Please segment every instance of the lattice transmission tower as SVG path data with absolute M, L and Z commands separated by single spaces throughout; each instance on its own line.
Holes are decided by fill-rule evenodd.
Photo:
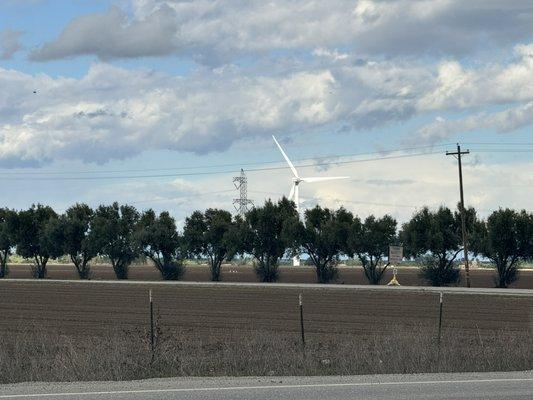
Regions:
M 234 185 L 240 193 L 240 197 L 233 200 L 233 204 L 235 208 L 239 215 L 243 215 L 249 210 L 249 206 L 253 207 L 253 202 L 247 198 L 247 178 L 245 174 L 243 169 L 241 169 L 240 176 L 234 177 L 233 180 Z

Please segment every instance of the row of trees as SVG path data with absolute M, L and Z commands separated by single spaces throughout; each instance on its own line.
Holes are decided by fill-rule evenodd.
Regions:
M 90 262 L 96 255 L 108 258 L 118 279 L 127 279 L 129 267 L 134 260 L 142 255 L 151 259 L 164 279 L 179 279 L 183 273 L 183 256 L 181 238 L 177 232 L 174 219 L 165 211 L 158 216 L 150 209 L 141 215 L 133 206 L 115 204 L 108 206 L 100 206 L 95 211 L 85 204 L 77 204 L 68 209 L 63 215 L 58 215 L 51 207 L 38 205 L 19 212 L 7 209 L 0 209 L 0 277 L 7 275 L 7 263 L 9 255 L 14 251 L 21 256 L 33 260 L 32 271 L 35 278 L 45 278 L 47 273 L 47 264 L 50 258 L 56 258 L 67 255 L 73 263 L 80 278 L 89 279 L 91 275 Z
M 184 260 L 188 257 L 202 257 L 209 261 L 212 281 L 221 280 L 221 266 L 224 261 L 233 259 L 237 254 L 250 255 L 254 258 L 256 271 L 262 282 L 275 282 L 278 278 L 278 264 L 283 257 L 306 253 L 315 268 L 318 282 L 326 283 L 336 279 L 338 264 L 343 256 L 359 259 L 369 283 L 379 285 L 388 266 L 387 257 L 389 244 L 403 245 L 406 257 L 419 260 L 422 274 L 431 284 L 439 286 L 457 283 L 460 277 L 458 259 L 462 251 L 460 214 L 442 206 L 436 212 L 424 207 L 398 230 L 397 221 L 388 214 L 380 218 L 370 216 L 363 220 L 343 208 L 332 210 L 318 206 L 304 212 L 303 221 L 299 218 L 293 202 L 284 198 L 277 202 L 267 201 L 263 206 L 252 209 L 243 217 L 233 217 L 228 211 L 217 209 L 195 212 L 187 218 L 182 234 L 177 231 L 175 220 L 165 211 L 158 215 L 151 209 L 140 214 L 133 206 L 113 204 L 101 206 L 94 210 L 85 204 L 76 204 L 60 216 L 49 206 L 38 205 L 22 211 L 0 209 L 0 278 L 6 275 L 9 255 L 15 251 L 21 256 L 33 260 L 32 271 L 36 278 L 45 278 L 48 259 L 68 255 L 80 278 L 89 279 L 91 275 L 90 262 L 97 256 L 108 258 L 118 279 L 127 279 L 130 264 L 140 256 L 149 258 L 165 280 L 179 280 L 184 272 Z M 496 287 L 506 287 L 517 279 L 520 262 L 533 259 L 533 213 L 503 209 L 495 211 L 485 220 L 478 219 L 475 210 L 471 208 L 466 211 L 469 230 L 469 247 L 473 254 L 489 259 L 496 268 Z

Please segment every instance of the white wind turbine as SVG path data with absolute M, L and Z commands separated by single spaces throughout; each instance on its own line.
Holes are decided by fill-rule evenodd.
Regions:
M 348 179 L 348 176 L 326 177 L 300 177 L 296 169 L 278 142 L 274 136 L 272 136 L 273 139 L 292 171 L 293 175 L 293 182 L 288 199 L 295 202 L 297 212 L 300 217 L 299 192 L 299 183 L 304 182 L 309 183 L 326 181 L 344 179 Z M 300 260 L 298 256 L 293 257 L 293 266 L 300 266 Z

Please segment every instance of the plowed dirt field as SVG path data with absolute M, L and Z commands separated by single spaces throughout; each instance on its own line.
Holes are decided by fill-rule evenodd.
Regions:
M 114 330 L 146 329 L 149 323 L 148 290 L 152 288 L 158 323 L 163 328 L 178 328 L 196 335 L 219 335 L 225 332 L 267 331 L 299 333 L 298 293 L 303 293 L 306 334 L 373 334 L 393 331 L 402 327 L 425 327 L 436 330 L 438 318 L 438 293 L 360 289 L 345 287 L 312 288 L 268 286 L 227 286 L 142 283 L 11 281 L 0 281 L 0 333 L 26 329 L 32 325 L 51 331 L 79 335 L 104 335 Z M 444 313 L 444 327 L 467 331 L 475 335 L 494 329 L 533 330 L 533 297 L 525 296 L 451 293 L 445 294 Z
M 314 267 L 289 267 L 281 266 L 279 283 L 316 283 L 316 278 Z M 228 282 L 257 282 L 257 277 L 252 267 L 247 265 L 242 266 L 224 265 L 222 269 L 222 280 Z M 368 284 L 360 267 L 340 267 L 337 283 L 352 284 Z M 470 269 L 472 287 L 484 287 L 489 288 L 494 287 L 495 270 L 491 269 Z M 135 265 L 130 268 L 129 280 L 153 281 L 162 280 L 156 269 L 149 265 Z M 403 267 L 398 269 L 398 279 L 402 285 L 413 286 L 427 286 L 427 283 L 420 278 L 418 268 Z M 57 264 L 48 266 L 48 279 L 78 279 L 73 265 Z M 209 268 L 204 265 L 187 266 L 184 281 L 210 281 Z M 92 267 L 93 273 L 92 280 L 114 280 L 115 276 L 110 265 L 96 265 Z M 16 264 L 10 266 L 9 278 L 26 279 L 32 279 L 30 266 L 26 264 Z M 533 270 L 522 270 L 518 281 L 513 284 L 512 288 L 533 289 Z M 392 277 L 392 270 L 388 269 L 382 283 L 387 283 Z M 462 280 L 459 286 L 464 286 L 464 271 L 462 271 Z

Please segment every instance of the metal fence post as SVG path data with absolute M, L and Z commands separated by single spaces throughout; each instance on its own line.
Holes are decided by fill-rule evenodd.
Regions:
M 154 322 L 153 301 L 152 295 L 152 291 L 150 288 L 149 293 L 150 317 L 150 338 L 151 350 L 152 362 L 154 358 L 155 348 L 155 343 Z
M 441 343 L 442 331 L 442 324 L 443 304 L 443 294 L 444 293 L 440 292 L 439 301 L 439 319 L 438 328 L 437 349 L 437 368 L 439 368 L 440 364 Z
M 438 344 L 440 348 L 441 339 L 442 325 L 443 303 L 443 294 L 444 293 L 440 292 L 439 305 L 439 316 L 438 335 Z
M 305 334 L 304 329 L 303 310 L 303 300 L 301 292 L 299 295 L 299 300 L 300 318 L 300 322 L 301 334 L 302 344 L 304 348 L 305 346 Z

